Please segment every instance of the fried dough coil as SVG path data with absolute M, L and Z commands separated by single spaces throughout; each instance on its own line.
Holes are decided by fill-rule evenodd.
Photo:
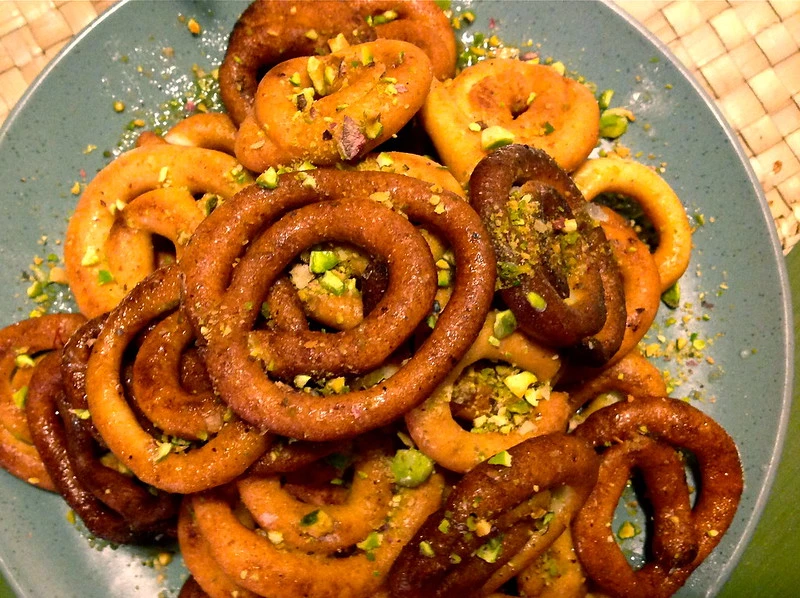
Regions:
M 487 59 L 468 67 L 452 80 L 434 84 L 420 113 L 424 127 L 430 136 L 442 160 L 460 183 L 465 184 L 479 161 L 490 152 L 483 131 L 489 127 L 500 127 L 513 137 L 513 142 L 527 145 L 544 150 L 565 170 L 572 171 L 584 161 L 595 146 L 599 137 L 599 109 L 593 94 L 586 86 L 560 74 L 552 67 L 532 64 L 512 59 Z
M 314 189 L 307 182 L 308 176 L 282 175 L 275 190 L 267 191 L 253 187 L 238 195 L 234 202 L 226 202 L 199 227 L 181 263 L 185 276 L 185 305 L 195 327 L 207 339 L 206 361 L 215 384 L 227 403 L 249 421 L 282 435 L 311 440 L 330 440 L 349 437 L 388 423 L 428 396 L 446 374 L 447 368 L 461 358 L 479 331 L 489 307 L 494 287 L 493 255 L 484 229 L 474 211 L 464 201 L 445 192 L 433 194 L 428 184 L 411 178 L 387 173 L 346 172 L 322 169 L 313 171 Z M 288 210 L 320 201 L 329 201 L 346 195 L 382 199 L 446 240 L 455 255 L 457 273 L 452 297 L 439 316 L 435 328 L 415 354 L 393 377 L 368 389 L 318 398 L 275 384 L 251 358 L 247 340 L 253 319 L 249 305 L 260 305 L 260 297 L 284 266 L 276 262 L 264 264 L 261 256 L 276 249 L 265 247 L 254 250 L 253 235 Z M 339 347 L 337 353 L 345 355 L 348 347 Z M 250 248 L 240 255 L 246 239 Z M 231 284 L 232 264 L 238 260 Z M 229 234 L 219 235 L 220 226 Z
M 282 486 L 280 476 L 242 478 L 236 483 L 243 504 L 251 514 L 262 530 L 280 534 L 283 546 L 298 550 L 330 555 L 363 541 L 371 531 L 380 528 L 387 514 L 391 509 L 394 481 L 390 467 L 391 463 L 385 452 L 374 448 L 361 451 L 354 456 L 355 460 L 351 486 L 346 491 L 342 500 L 333 504 L 314 505 L 295 497 Z M 304 517 L 317 510 L 317 523 L 303 525 Z
M 51 491 L 55 488 L 34 445 L 25 410 L 25 403 L 29 380 L 34 370 L 35 359 L 41 354 L 61 349 L 75 330 L 85 321 L 79 314 L 52 314 L 20 321 L 0 329 L 0 467 L 24 481 Z
M 659 237 L 658 245 L 652 254 L 657 265 L 661 282 L 661 290 L 665 291 L 679 279 L 688 267 L 691 251 L 691 228 L 684 208 L 679 198 L 668 184 L 652 169 L 635 161 L 612 158 L 601 158 L 586 161 L 573 175 L 574 182 L 588 202 L 603 193 L 618 193 L 626 195 L 638 201 L 644 213 L 654 225 Z
M 407 413 L 405 419 L 411 436 L 419 448 L 440 465 L 453 471 L 464 473 L 491 456 L 500 452 L 531 437 L 564 430 L 571 413 L 565 394 L 553 392 L 548 399 L 541 401 L 527 416 L 528 425 L 521 425 L 508 432 L 492 431 L 471 432 L 462 428 L 454 418 L 451 407 L 453 384 L 466 367 L 480 360 L 489 360 L 508 363 L 535 374 L 542 382 L 555 379 L 560 367 L 558 354 L 533 343 L 517 331 L 499 341 L 496 346 L 490 343 L 496 314 L 492 313 L 469 351 L 428 399 L 418 407 Z
M 646 244 L 639 240 L 636 233 L 620 215 L 605 207 L 600 207 L 603 216 L 598 221 L 604 232 L 620 270 L 624 291 L 626 319 L 625 330 L 621 343 L 615 355 L 609 358 L 608 363 L 612 363 L 626 355 L 633 350 L 653 323 L 660 304 L 661 288 L 658 267 Z
M 240 125 L 251 111 L 259 82 L 259 72 L 264 72 L 279 63 L 292 58 L 317 55 L 328 51 L 328 40 L 335 37 L 341 32 L 350 43 L 359 43 L 373 39 L 375 34 L 360 15 L 345 7 L 341 2 L 323 1 L 312 4 L 286 2 L 282 0 L 256 0 L 244 11 L 237 21 L 229 38 L 225 56 L 219 70 L 220 94 L 226 110 L 236 125 Z M 311 30 L 315 34 L 307 35 Z
M 181 311 L 176 311 L 160 321 L 145 335 L 134 362 L 131 382 L 134 399 L 138 407 L 154 425 L 167 434 L 189 440 L 200 440 L 218 432 L 223 426 L 227 408 L 214 394 L 209 383 L 205 384 L 206 370 L 201 363 L 200 383 L 196 388 L 186 387 L 181 378 L 181 364 L 186 359 L 184 351 L 193 343 L 195 333 Z
M 136 147 L 168 144 L 217 150 L 233 156 L 235 140 L 237 129 L 228 115 L 220 113 L 196 113 L 178 122 L 165 133 L 163 137 L 151 131 L 143 131 L 136 140 Z
M 411 43 L 423 50 L 431 61 L 434 76 L 441 80 L 454 76 L 456 65 L 456 44 L 454 35 L 448 18 L 435 2 L 428 0 L 357 0 L 353 5 L 362 16 L 371 18 L 378 38 L 401 40 Z
M 564 379 L 568 380 L 572 379 L 573 383 L 566 386 L 563 390 L 569 394 L 569 400 L 573 410 L 579 410 L 587 404 L 592 412 L 591 402 L 603 394 L 614 392 L 620 393 L 626 398 L 636 396 L 663 396 L 667 394 L 666 384 L 660 370 L 647 359 L 637 350 L 632 350 L 612 365 L 600 371 L 594 370 L 582 370 L 582 375 L 591 372 L 595 375 L 587 378 L 573 377 L 573 371 L 565 374 Z M 578 419 L 582 421 L 590 413 L 584 413 Z
M 397 151 L 390 151 L 368 155 L 354 166 L 358 170 L 386 172 L 407 175 L 428 182 L 433 186 L 447 190 L 466 199 L 466 195 L 463 188 L 447 169 L 440 164 L 427 157 L 416 154 Z
M 448 496 L 444 506 L 430 516 L 411 542 L 404 547 L 388 577 L 393 597 L 402 598 L 406 596 L 418 598 L 460 596 L 466 594 L 486 595 L 494 591 L 536 559 L 562 533 L 593 488 L 599 460 L 585 441 L 562 433 L 555 433 L 529 439 L 509 449 L 510 465 L 494 465 L 484 461 L 465 475 Z M 550 490 L 552 502 L 539 515 L 552 511 L 554 516 L 538 530 L 529 503 L 531 496 Z
M 263 171 L 272 166 L 308 161 L 316 165 L 329 165 L 360 158 L 399 131 L 421 107 L 429 90 L 432 77 L 430 62 L 422 50 L 406 42 L 391 40 L 380 40 L 344 49 L 326 56 L 296 58 L 277 65 L 264 76 L 259 84 L 252 113 L 242 122 L 236 140 L 236 157 L 247 167 L 254 171 Z
M 240 598 L 257 598 L 258 595 L 251 592 L 237 583 L 235 578 L 224 571 L 214 559 L 211 553 L 210 547 L 199 529 L 191 506 L 192 500 L 191 496 L 187 496 L 182 502 L 178 522 L 178 541 L 186 568 L 191 572 L 191 576 L 181 590 L 180 597 L 184 597 L 184 587 L 189 598 L 195 597 L 198 592 L 202 598 L 229 598 L 233 596 Z M 195 583 L 188 583 L 191 579 Z
M 78 418 L 65 399 L 61 371 L 61 356 L 57 353 L 50 353 L 42 359 L 32 378 L 27 411 L 35 443 L 58 491 L 83 522 L 92 534 L 116 543 L 148 543 L 167 534 L 174 526 L 174 518 L 177 513 L 177 503 L 174 498 L 163 493 L 154 497 L 143 485 L 138 485 L 128 477 L 101 464 L 95 454 L 94 440 L 71 420 Z
M 120 156 L 99 172 L 84 191 L 68 224 L 64 252 L 67 277 L 78 306 L 87 317 L 93 317 L 114 308 L 126 293 L 155 268 L 155 254 L 148 229 L 153 225 L 152 215 L 158 211 L 160 217 L 166 216 L 167 230 L 157 228 L 152 232 L 169 234 L 177 248 L 185 243 L 202 214 L 191 198 L 191 194 L 210 192 L 227 199 L 243 187 L 250 177 L 232 157 L 214 150 L 158 144 L 134 149 Z M 138 210 L 135 205 L 140 195 L 145 196 L 148 207 Z M 129 212 L 133 229 L 124 223 Z M 172 203 L 177 196 L 181 196 L 179 207 Z M 157 198 L 170 200 L 166 205 Z
M 621 276 L 602 229 L 589 217 L 583 197 L 568 176 L 544 151 L 516 144 L 496 149 L 478 164 L 470 180 L 471 201 L 489 230 L 496 252 L 501 285 L 500 295 L 514 313 L 521 330 L 534 339 L 548 346 L 566 348 L 574 358 L 597 366 L 607 362 L 618 350 L 625 331 L 625 309 Z
M 436 285 L 434 264 L 424 240 L 406 219 L 382 205 L 369 199 L 359 200 L 342 199 L 316 203 L 293 211 L 274 224 L 263 236 L 253 243 L 251 251 L 269 255 L 276 261 L 288 262 L 293 255 L 331 235 L 338 241 L 346 241 L 364 247 L 387 262 L 390 268 L 390 285 L 382 301 L 371 314 L 354 328 L 334 334 L 312 331 L 283 334 L 279 332 L 255 330 L 248 334 L 247 342 L 251 356 L 264 363 L 269 372 L 281 377 L 287 377 L 305 374 L 320 378 L 348 374 L 363 374 L 377 367 L 396 350 L 403 339 L 408 338 L 431 309 Z M 240 284 L 247 271 L 242 263 L 233 278 L 233 285 Z M 379 236 L 365 231 L 364 221 L 370 222 L 370 231 L 380 231 Z M 391 239 L 391 244 L 385 243 L 385 239 Z
M 318 598 L 371 597 L 383 584 L 386 576 L 397 555 L 429 514 L 439 507 L 443 486 L 442 477 L 435 473 L 423 484 L 413 489 L 401 488 L 395 497 L 375 540 L 376 547 L 358 548 L 348 556 L 331 557 L 324 554 L 282 547 L 280 541 L 276 544 L 263 534 L 243 526 L 233 509 L 232 499 L 220 490 L 208 491 L 192 497 L 191 502 L 198 528 L 208 543 L 215 560 L 227 574 L 235 579 L 238 584 L 259 595 L 270 596 L 278 586 L 286 598 Z
M 742 467 L 735 444 L 722 427 L 698 409 L 680 400 L 663 397 L 643 397 L 609 406 L 592 414 L 574 433 L 599 448 L 619 443 L 631 443 L 644 436 L 675 453 L 675 449 L 689 450 L 694 456 L 699 470 L 699 493 L 689 515 L 682 514 L 688 505 L 688 492 L 683 467 L 678 467 L 680 480 L 673 479 L 676 466 L 668 465 L 669 478 L 656 475 L 647 483 L 651 501 L 661 501 L 656 508 L 661 514 L 659 521 L 668 531 L 676 525 L 689 526 L 697 538 L 696 547 L 681 540 L 680 533 L 657 540 L 662 543 L 661 554 L 642 569 L 634 571 L 623 554 L 613 541 L 609 542 L 608 523 L 625 480 L 620 481 L 616 471 L 603 476 L 572 524 L 575 546 L 588 577 L 605 592 L 612 596 L 656 598 L 670 596 L 683 585 L 691 573 L 711 552 L 733 520 L 743 488 Z
M 141 426 L 123 394 L 120 380 L 123 355 L 137 334 L 154 320 L 173 311 L 178 305 L 180 295 L 178 270 L 175 266 L 158 270 L 138 285 L 109 316 L 100 335 L 94 345 L 86 373 L 87 399 L 94 423 L 116 457 L 146 483 L 170 492 L 190 493 L 229 482 L 248 468 L 266 449 L 269 441 L 262 433 L 234 418 L 224 424 L 217 434 L 200 447 L 177 453 L 170 450 L 168 444 L 150 434 Z

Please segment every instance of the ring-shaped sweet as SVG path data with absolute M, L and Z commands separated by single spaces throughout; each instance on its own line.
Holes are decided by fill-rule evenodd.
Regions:
M 435 268 L 426 242 L 407 219 L 378 202 L 368 199 L 342 199 L 315 203 L 289 212 L 251 243 L 248 253 L 254 257 L 242 259 L 234 272 L 230 286 L 246 291 L 236 294 L 236 304 L 222 302 L 221 313 L 235 313 L 241 304 L 256 306 L 265 289 L 256 282 L 260 276 L 271 279 L 305 248 L 327 240 L 342 241 L 354 244 L 385 260 L 390 270 L 389 286 L 383 299 L 375 309 L 354 328 L 336 333 L 328 333 L 312 330 L 297 332 L 254 330 L 247 335 L 247 344 L 251 357 L 261 362 L 269 373 L 282 378 L 304 375 L 321 378 L 350 374 L 363 374 L 381 365 L 414 330 L 431 310 L 436 286 Z M 263 271 L 260 262 L 268 259 L 273 263 L 271 274 Z M 217 386 L 224 396 L 229 387 L 216 376 Z M 229 333 L 217 338 L 216 345 L 231 337 Z M 219 373 L 212 367 L 212 375 Z
M 188 189 L 165 188 L 149 191 L 138 196 L 126 206 L 109 230 L 103 251 L 106 256 L 110 273 L 125 271 L 132 255 L 143 264 L 151 264 L 151 268 L 158 267 L 165 262 L 180 258 L 183 247 L 198 224 L 206 216 Z M 155 234 L 171 242 L 175 254 L 164 255 L 152 241 Z
M 232 156 L 234 152 L 235 137 L 238 130 L 227 114 L 217 113 L 198 113 L 190 116 L 182 120 L 169 129 L 163 138 L 166 142 L 174 145 L 205 148 L 220 151 Z
M 506 464 L 495 464 L 485 461 L 467 473 L 449 494 L 442 508 L 428 518 L 409 544 L 404 547 L 390 573 L 389 582 L 394 597 L 452 597 L 477 593 L 481 595 L 489 594 L 520 573 L 561 535 L 594 486 L 599 460 L 586 441 L 563 433 L 553 433 L 529 439 L 508 449 Z M 528 504 L 532 496 L 550 490 L 550 500 L 543 513 L 552 512 L 552 518 L 539 528 Z
M 136 140 L 136 148 L 148 145 L 160 145 L 169 144 L 181 146 L 198 147 L 220 151 L 233 156 L 237 129 L 228 115 L 220 113 L 196 113 L 180 121 L 167 131 L 163 137 L 152 131 L 143 131 Z
M 454 419 L 450 404 L 454 384 L 465 368 L 481 360 L 486 360 L 509 363 L 523 370 L 533 373 L 539 380 L 548 381 L 555 379 L 560 368 L 560 361 L 557 353 L 533 343 L 523 333 L 515 332 L 499 340 L 495 345 L 490 342 L 493 332 L 496 313 L 491 313 L 477 338 L 467 353 L 426 401 L 406 414 L 405 419 L 410 435 L 419 449 L 429 456 L 438 464 L 452 471 L 465 473 L 486 459 L 531 437 L 558 431 L 564 431 L 571 413 L 566 396 L 562 393 L 553 393 L 545 400 L 541 400 L 527 415 L 529 425 L 515 428 L 508 432 L 492 431 L 483 431 L 476 433 L 466 430 Z
M 699 493 L 688 517 L 697 537 L 697 549 L 693 558 L 684 558 L 680 542 L 667 543 L 665 552 L 675 558 L 675 562 L 657 563 L 635 572 L 619 548 L 608 540 L 608 521 L 616 502 L 614 488 L 621 491 L 618 479 L 596 487 L 593 494 L 602 504 L 590 497 L 573 522 L 572 529 L 575 546 L 588 577 L 604 591 L 613 596 L 659 598 L 673 595 L 717 545 L 733 519 L 738 506 L 743 487 L 743 472 L 736 445 L 721 426 L 700 410 L 681 400 L 664 397 L 643 397 L 617 403 L 594 412 L 573 434 L 590 442 L 599 450 L 617 443 L 631 442 L 644 435 L 672 450 L 688 450 L 694 455 L 699 473 Z M 671 479 L 662 487 L 656 483 L 650 489 L 650 494 L 673 491 L 677 482 Z M 678 516 L 682 526 L 685 520 Z
M 350 437 L 390 422 L 429 396 L 453 364 L 458 362 L 478 334 L 490 306 L 494 288 L 494 259 L 489 240 L 477 214 L 463 200 L 446 192 L 432 193 L 428 184 L 409 177 L 384 173 L 348 172 L 321 169 L 313 171 L 314 188 L 307 184 L 308 176 L 282 175 L 274 191 L 252 187 L 239 194 L 235 201 L 223 204 L 198 228 L 180 265 L 185 273 L 184 304 L 195 328 L 207 339 L 206 358 L 209 371 L 225 401 L 245 419 L 281 435 L 308 440 L 331 440 Z M 253 316 L 248 304 L 260 305 L 258 294 L 267 289 L 283 266 L 241 248 L 254 244 L 257 233 L 286 211 L 323 200 L 357 196 L 384 201 L 443 238 L 454 251 L 456 276 L 453 293 L 432 331 L 410 360 L 406 361 L 391 378 L 364 390 L 320 397 L 278 386 L 266 376 L 260 363 L 252 360 L 247 340 Z M 232 276 L 248 284 L 229 285 Z
M 447 169 L 440 164 L 425 156 L 399 151 L 389 151 L 376 154 L 370 154 L 355 165 L 356 170 L 388 172 L 410 176 L 428 182 L 433 186 L 449 191 L 466 199 L 466 195 L 463 188 Z
M 307 552 L 330 554 L 361 542 L 373 530 L 380 528 L 389 509 L 393 498 L 394 479 L 391 470 L 391 460 L 384 451 L 374 449 L 358 453 L 356 457 L 351 485 L 341 502 L 335 504 L 313 505 L 296 498 L 282 487 L 280 476 L 254 476 L 241 479 L 236 483 L 242 502 L 263 531 L 280 533 L 283 546 Z M 316 510 L 317 525 L 303 525 L 304 517 Z
M 163 319 L 146 333 L 134 361 L 131 381 L 133 398 L 137 406 L 154 425 L 168 435 L 190 440 L 203 439 L 218 432 L 223 425 L 227 408 L 214 394 L 210 386 L 202 385 L 199 389 L 186 388 L 181 379 L 181 363 L 184 357 L 184 351 L 194 342 L 194 331 L 182 312 L 176 311 Z
M 575 416 L 574 421 L 582 421 L 595 410 L 592 402 L 605 393 L 617 392 L 622 394 L 624 398 L 639 396 L 665 396 L 667 392 L 666 384 L 660 370 L 637 350 L 632 350 L 610 366 L 600 371 L 594 370 L 582 370 L 566 372 L 564 380 L 579 380 L 579 382 L 571 384 L 562 389 L 569 394 L 569 401 L 573 412 L 586 407 L 581 414 Z M 591 372 L 593 376 L 585 378 Z
M 124 396 L 120 378 L 124 354 L 137 335 L 154 320 L 174 310 L 180 301 L 180 281 L 177 266 L 157 270 L 128 294 L 118 308 L 112 311 L 92 349 L 86 373 L 86 386 L 89 409 L 96 427 L 118 460 L 145 482 L 168 492 L 191 493 L 229 482 L 246 470 L 267 448 L 269 440 L 265 435 L 234 417 L 225 423 L 217 434 L 200 447 L 178 452 L 169 450 L 169 444 L 153 436 L 143 428 Z
M 115 543 L 148 543 L 174 529 L 174 518 L 177 513 L 177 503 L 174 498 L 163 493 L 154 497 L 143 485 L 138 486 L 128 476 L 102 465 L 95 456 L 94 440 L 88 434 L 82 439 L 75 437 L 76 427 L 70 426 L 69 421 L 78 417 L 67 409 L 61 373 L 61 356 L 57 353 L 51 352 L 40 361 L 31 380 L 27 412 L 35 445 L 58 491 L 92 534 Z
M 16 477 L 47 490 L 55 489 L 34 445 L 25 410 L 25 400 L 31 375 L 35 368 L 35 361 L 43 353 L 61 349 L 75 330 L 85 321 L 80 314 L 52 314 L 20 321 L 0 329 L 0 466 Z
M 259 81 L 259 74 L 286 60 L 303 56 L 317 56 L 327 54 L 334 38 L 341 34 L 349 45 L 373 41 L 376 37 L 406 41 L 422 49 L 430 59 L 435 77 L 444 79 L 453 75 L 456 61 L 456 49 L 455 38 L 448 19 L 442 10 L 432 0 L 361 0 L 345 3 L 316 0 L 313 4 L 268 0 L 257 0 L 246 9 L 237 21 L 230 36 L 225 57 L 219 71 L 220 93 L 227 111 L 238 126 L 252 109 Z
M 435 474 L 417 488 L 399 488 L 373 543 L 348 555 L 339 557 L 283 548 L 268 539 L 267 534 L 252 530 L 242 524 L 229 498 L 219 489 L 194 495 L 191 500 L 197 526 L 208 543 L 214 559 L 228 575 L 234 578 L 238 584 L 259 595 L 270 595 L 278 586 L 285 598 L 330 598 L 372 596 L 383 584 L 390 568 L 401 550 L 428 516 L 439 507 L 444 486 L 442 476 Z
M 186 497 L 182 502 L 178 519 L 177 534 L 182 557 L 186 567 L 192 574 L 182 588 L 178 598 L 258 598 L 258 595 L 251 592 L 237 583 L 235 578 L 229 575 L 217 564 L 212 555 L 208 544 L 198 528 L 191 505 L 191 497 Z
M 658 244 L 653 253 L 660 277 L 662 293 L 672 286 L 682 275 L 689 265 L 692 243 L 692 231 L 684 208 L 679 198 L 667 182 L 652 169 L 635 161 L 612 158 L 600 158 L 586 161 L 572 176 L 575 183 L 588 202 L 603 193 L 619 193 L 632 198 L 639 203 L 644 213 L 654 226 L 658 234 Z
M 259 74 L 288 59 L 304 56 L 313 56 L 329 52 L 328 41 L 342 33 L 349 43 L 359 43 L 373 40 L 376 34 L 367 24 L 361 15 L 336 1 L 318 1 L 313 4 L 286 2 L 282 0 L 255 0 L 241 15 L 234 26 L 229 38 L 225 56 L 219 70 L 220 95 L 227 112 L 236 125 L 240 125 L 251 111 L 259 83 Z
M 69 284 L 80 310 L 89 318 L 113 309 L 127 292 L 154 269 L 153 254 L 149 233 L 139 230 L 116 231 L 113 247 L 106 247 L 115 226 L 119 227 L 127 206 L 142 194 L 161 188 L 185 189 L 191 194 L 210 192 L 227 199 L 251 180 L 234 158 L 218 151 L 165 144 L 157 144 L 134 149 L 120 156 L 99 172 L 84 191 L 68 224 L 64 252 L 65 267 Z M 181 238 L 185 241 L 193 231 L 185 230 Z M 119 244 L 122 238 L 127 240 L 123 251 Z M 190 212 L 198 209 L 192 205 Z
M 603 217 L 598 218 L 619 267 L 623 282 L 626 314 L 625 331 L 620 345 L 615 355 L 610 357 L 606 365 L 610 365 L 633 350 L 650 327 L 655 318 L 660 305 L 661 287 L 658 267 L 646 244 L 642 242 L 624 218 L 609 208 L 598 206 Z
M 420 113 L 424 127 L 430 136 L 441 159 L 460 183 L 466 184 L 475 166 L 499 143 L 520 143 L 544 150 L 565 170 L 572 171 L 584 161 L 597 143 L 599 136 L 599 107 L 591 91 L 584 85 L 557 72 L 554 68 L 513 59 L 486 59 L 466 68 L 453 79 L 442 84 L 435 81 Z M 490 127 L 498 127 L 503 132 L 499 139 L 493 139 Z
M 589 215 L 586 203 L 568 175 L 544 151 L 513 143 L 496 150 L 481 160 L 470 179 L 470 200 L 490 232 L 497 257 L 501 297 L 514 313 L 520 329 L 532 338 L 548 346 L 563 347 L 584 363 L 603 364 L 616 352 L 623 338 L 626 318 L 621 276 L 602 229 Z
M 88 402 L 86 398 L 85 375 L 92 349 L 108 314 L 102 314 L 85 322 L 70 336 L 61 351 L 62 362 L 61 366 L 66 398 L 72 409 L 88 410 Z M 106 447 L 105 442 L 93 423 L 91 417 L 77 421 L 84 430 L 93 437 L 99 446 Z
M 432 78 L 430 62 L 422 50 L 409 43 L 395 40 L 378 40 L 355 46 L 324 56 L 296 58 L 275 66 L 264 76 L 259 84 L 252 113 L 241 124 L 236 141 L 236 157 L 249 169 L 260 172 L 271 166 L 307 161 L 317 165 L 331 165 L 360 158 L 398 132 L 421 107 L 430 88 Z
M 378 38 L 401 40 L 411 43 L 423 50 L 431 61 L 434 76 L 441 81 L 454 75 L 456 66 L 456 41 L 449 20 L 437 3 L 430 0 L 357 0 L 352 4 L 363 18 L 371 17 Z

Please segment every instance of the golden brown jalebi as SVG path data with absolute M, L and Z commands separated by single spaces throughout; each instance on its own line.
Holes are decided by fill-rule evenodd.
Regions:
M 89 318 L 114 308 L 127 293 L 156 267 L 155 252 L 151 240 L 151 233 L 167 235 L 179 253 L 203 214 L 193 199 L 193 194 L 212 193 L 227 199 L 252 179 L 233 158 L 221 152 L 197 148 L 158 144 L 134 149 L 116 159 L 99 173 L 85 189 L 68 224 L 64 252 L 65 265 L 70 286 L 80 310 Z M 146 204 L 140 210 L 136 206 L 140 199 Z M 131 213 L 130 225 L 126 220 Z
M 407 413 L 405 418 L 411 436 L 419 448 L 442 466 L 453 471 L 464 473 L 488 458 L 530 437 L 565 430 L 571 412 L 566 395 L 559 393 L 549 394 L 549 385 L 560 369 L 558 354 L 529 341 L 521 332 L 515 332 L 492 344 L 490 339 L 494 333 L 496 313 L 492 313 L 471 348 L 431 396 L 423 404 Z M 508 363 L 532 374 L 545 385 L 545 392 L 530 400 L 537 405 L 519 406 L 520 398 L 509 392 L 516 403 L 502 404 L 487 413 L 478 411 L 489 426 L 476 426 L 474 416 L 469 430 L 462 427 L 454 417 L 453 386 L 466 368 L 483 360 Z M 499 401 L 500 393 L 490 388 L 493 401 Z M 519 422 L 515 422 L 513 412 L 520 412 Z
M 93 347 L 86 374 L 86 387 L 89 409 L 94 423 L 119 461 L 147 483 L 169 492 L 190 493 L 234 480 L 265 451 L 269 441 L 263 433 L 232 417 L 202 446 L 181 452 L 172 450 L 170 439 L 152 435 L 142 427 L 122 392 L 121 380 L 123 360 L 126 350 L 139 333 L 156 319 L 171 312 L 177 307 L 180 298 L 178 269 L 174 266 L 155 272 L 136 287 L 110 315 Z
M 286 531 L 251 529 L 237 517 L 236 494 L 219 490 L 204 492 L 191 498 L 194 520 L 217 564 L 238 584 L 259 595 L 269 596 L 280 586 L 281 595 L 290 598 L 305 596 L 330 597 L 371 596 L 384 584 L 385 578 L 397 555 L 429 514 L 439 508 L 443 487 L 443 478 L 436 473 L 416 488 L 395 488 L 392 497 L 372 522 L 378 524 L 349 551 L 337 556 L 325 550 L 326 539 L 337 527 L 324 508 L 298 504 L 288 513 L 270 511 L 264 514 L 271 524 Z M 372 464 L 360 470 L 370 476 L 357 483 L 362 486 L 376 484 L 387 488 L 384 476 L 390 475 L 386 456 L 376 457 Z M 293 546 L 287 527 L 299 527 L 301 534 L 297 539 L 299 546 Z M 363 507 L 353 504 L 342 509 L 355 509 L 355 513 L 363 513 Z M 255 480 L 250 490 L 257 491 L 260 482 Z M 305 512 L 299 522 L 295 515 Z M 318 545 L 324 546 L 321 552 L 316 549 Z
M 25 410 L 29 382 L 34 370 L 37 359 L 47 352 L 60 349 L 72 334 L 83 322 L 84 318 L 77 314 L 58 314 L 23 320 L 0 330 L 0 466 L 22 480 L 48 490 L 55 489 L 34 445 Z
M 231 34 L 225 57 L 219 71 L 221 96 L 227 110 L 236 124 L 240 125 L 251 112 L 256 97 L 260 74 L 278 64 L 293 58 L 324 55 L 344 44 L 355 44 L 372 41 L 377 37 L 405 41 L 420 47 L 430 59 L 435 76 L 441 79 L 454 75 L 456 55 L 455 40 L 447 18 L 432 0 L 360 0 L 349 2 L 319 0 L 313 3 L 277 0 L 256 0 L 240 16 Z
M 441 84 L 434 84 L 421 112 L 422 120 L 442 160 L 461 183 L 466 183 L 478 162 L 495 148 L 511 142 L 524 144 L 544 150 L 565 170 L 572 171 L 585 160 L 598 141 L 599 111 L 596 100 L 586 86 L 562 75 L 551 67 L 509 59 L 488 59 L 464 69 L 455 79 Z
M 666 182 L 652 169 L 633 161 L 614 158 L 602 158 L 585 162 L 573 175 L 576 185 L 588 202 L 603 193 L 618 193 L 629 196 L 638 201 L 645 214 L 652 222 L 659 236 L 658 244 L 653 255 L 658 268 L 662 291 L 666 290 L 676 282 L 688 267 L 691 250 L 691 228 L 685 211 L 678 197 Z
M 390 40 L 380 40 L 350 47 L 322 57 L 302 57 L 283 62 L 272 69 L 261 79 L 255 99 L 254 109 L 241 124 L 236 141 L 236 156 L 246 167 L 260 172 L 271 166 L 307 161 L 317 165 L 332 165 L 340 161 L 349 161 L 363 156 L 396 133 L 411 119 L 421 106 L 429 90 L 432 77 L 430 62 L 422 50 L 406 42 Z

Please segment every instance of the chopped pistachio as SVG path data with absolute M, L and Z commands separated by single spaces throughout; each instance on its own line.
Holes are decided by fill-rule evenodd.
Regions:
M 27 401 L 28 391 L 28 386 L 22 386 L 17 390 L 12 393 L 12 400 L 15 405 L 18 409 L 24 409 Z
M 310 271 L 316 274 L 320 274 L 332 269 L 339 263 L 339 259 L 334 251 L 326 250 L 314 250 L 310 252 L 309 261 Z
M 429 557 L 435 557 L 435 552 L 429 542 L 425 541 L 421 541 L 419 545 L 419 551 L 422 556 Z
M 488 151 L 513 143 L 515 138 L 514 134 L 503 127 L 495 125 L 483 129 L 481 133 L 481 146 L 483 150 Z
M 396 453 L 392 461 L 391 468 L 397 484 L 403 487 L 412 488 L 419 486 L 429 478 L 433 471 L 434 463 L 429 457 L 420 451 L 415 449 L 400 449 Z
M 511 454 L 504 450 L 494 455 L 488 459 L 488 464 L 499 465 L 509 467 L 512 465 L 512 458 Z
M 322 288 L 331 293 L 338 296 L 344 294 L 345 290 L 345 285 L 341 278 L 336 275 L 332 271 L 328 270 L 318 279 Z
M 519 398 L 523 397 L 530 386 L 538 381 L 536 375 L 528 371 L 520 371 L 522 372 L 505 377 L 503 381 L 505 385 L 513 394 Z
M 495 318 L 493 329 L 493 334 L 495 338 L 502 339 L 513 333 L 517 326 L 517 321 L 511 309 L 498 312 Z
M 276 171 L 274 167 L 271 166 L 256 178 L 256 184 L 260 187 L 270 189 L 275 189 L 278 185 L 278 176 Z
M 535 292 L 532 291 L 527 293 L 526 298 L 529 304 L 536 310 L 540 312 L 545 310 L 547 306 L 547 302 L 542 296 Z
M 478 548 L 475 553 L 476 556 L 488 563 L 495 563 L 501 554 L 502 552 L 502 536 L 496 536 Z

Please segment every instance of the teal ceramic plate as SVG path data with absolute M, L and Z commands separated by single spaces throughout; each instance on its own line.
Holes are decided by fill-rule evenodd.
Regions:
M 674 372 L 677 396 L 687 396 L 724 425 L 739 445 L 745 467 L 746 489 L 736 520 L 712 557 L 694 574 L 679 596 L 712 596 L 722 587 L 749 539 L 769 491 L 785 431 L 792 375 L 791 319 L 785 269 L 767 205 L 741 151 L 716 110 L 663 47 L 617 10 L 601 3 L 503 2 L 474 4 L 479 19 L 470 32 L 496 33 L 510 45 L 534 44 L 527 48 L 563 62 L 569 71 L 581 73 L 601 89 L 615 89 L 614 104 L 632 109 L 637 118 L 624 140 L 643 163 L 665 166 L 663 176 L 674 187 L 698 225 L 692 263 L 682 282 L 683 301 L 692 305 L 674 312 L 663 310 L 659 332 L 668 340 L 694 335 L 706 343 L 702 359 L 659 360 L 659 366 Z M 0 326 L 24 318 L 36 305 L 27 298 L 23 273 L 30 273 L 34 256 L 62 255 L 60 243 L 68 217 L 76 201 L 73 185 L 87 180 L 108 161 L 134 118 L 151 119 L 155 110 L 193 90 L 192 64 L 208 70 L 218 65 L 228 33 L 244 5 L 240 2 L 153 2 L 139 0 L 116 5 L 56 58 L 11 114 L 0 134 L 0 172 L 3 182 L 0 227 Z M 151 565 L 156 551 L 104 546 L 90 541 L 79 528 L 66 522 L 67 506 L 57 497 L 41 492 L 0 471 L 0 566 L 14 593 L 26 597 L 54 596 L 87 598 L 176 596 L 185 574 L 179 559 L 165 568 Z M 201 36 L 192 37 L 180 16 L 196 18 L 203 28 Z M 113 110 L 115 100 L 126 104 L 123 114 Z M 670 315 L 679 321 L 671 327 L 665 324 Z

